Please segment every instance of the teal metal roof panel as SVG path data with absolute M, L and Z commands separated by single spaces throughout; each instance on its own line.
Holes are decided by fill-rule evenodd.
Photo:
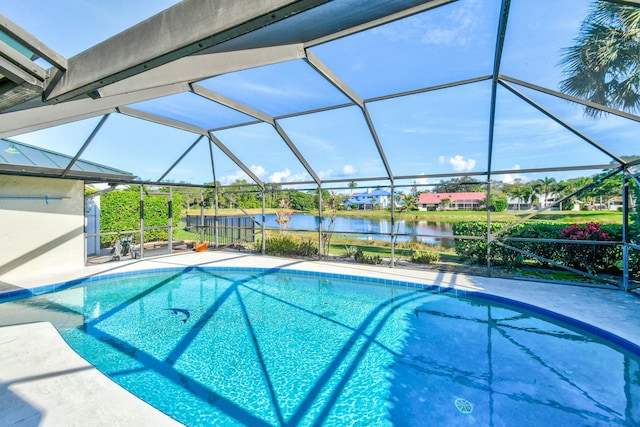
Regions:
M 0 169 L 2 169 L 2 164 L 25 166 L 25 171 L 31 167 L 55 169 L 59 169 L 61 173 L 66 169 L 73 159 L 73 157 L 8 139 L 0 139 Z M 99 177 L 100 174 L 119 175 L 134 177 L 131 173 L 107 166 L 83 160 L 77 160 L 73 165 L 71 170 L 89 172 Z

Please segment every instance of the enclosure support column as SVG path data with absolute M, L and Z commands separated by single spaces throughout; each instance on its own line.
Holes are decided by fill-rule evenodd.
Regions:
M 487 247 L 486 255 L 487 259 L 487 268 L 489 276 L 491 276 L 491 241 L 492 243 L 491 236 L 491 210 L 490 208 L 491 204 L 490 199 L 491 201 L 491 189 L 490 178 L 487 182 L 486 199 L 486 204 L 487 226 L 487 233 L 486 237 Z
M 204 225 L 205 227 L 204 220 L 204 203 L 203 190 L 201 187 L 200 192 L 200 203 L 199 201 L 200 209 L 200 218 L 199 222 L 200 228 L 200 243 L 204 243 Z
M 623 271 L 623 277 L 621 286 L 621 290 L 627 291 L 629 288 L 629 238 L 628 229 L 629 203 L 629 193 L 628 191 L 629 183 L 627 175 L 627 171 L 626 167 L 623 171 L 622 190 L 622 199 L 623 207 L 622 211 L 623 215 L 622 238 L 623 244 L 622 249 Z
M 266 217 L 265 210 L 265 189 L 263 186 L 262 191 L 262 206 L 261 227 L 261 233 L 262 237 L 261 242 L 261 254 L 265 256 L 266 244 L 266 238 L 265 221 Z
M 492 166 L 493 148 L 495 128 L 497 93 L 497 88 L 499 79 L 501 60 L 507 28 L 508 17 L 510 9 L 511 0 L 502 0 L 496 43 L 492 76 L 492 84 L 490 110 L 487 167 L 487 189 L 486 194 L 487 216 L 487 233 L 486 237 L 487 247 L 487 265 L 488 273 L 491 277 L 491 245 L 492 241 L 491 224 L 491 188 Z
M 140 222 L 140 255 L 141 259 L 144 258 L 144 192 L 143 185 L 140 185 Z
M 215 243 L 215 247 L 218 248 L 219 246 L 218 227 L 219 229 L 218 214 L 218 187 L 214 182 L 215 188 L 215 210 L 214 221 Z
M 396 238 L 395 229 L 395 217 L 394 213 L 395 207 L 395 189 L 393 183 L 391 185 L 391 212 L 390 210 L 391 218 L 391 253 L 390 268 L 394 268 L 395 264 L 395 242 Z
M 321 261 L 323 254 L 323 247 L 322 230 L 323 214 L 322 193 L 322 189 L 321 184 L 318 184 L 318 237 L 319 247 L 318 245 L 319 253 L 319 258 Z
M 88 247 L 88 228 L 87 228 L 89 223 L 87 205 L 88 200 L 85 196 L 84 201 L 85 223 L 84 231 L 83 235 L 84 239 L 84 265 L 87 265 L 88 259 L 88 253 L 87 255 Z M 100 255 L 100 249 L 101 245 L 100 244 L 96 253 L 96 256 Z
M 172 253 L 173 244 L 172 240 L 173 228 L 173 217 L 172 194 L 172 188 L 170 185 L 169 189 L 168 202 L 168 254 Z

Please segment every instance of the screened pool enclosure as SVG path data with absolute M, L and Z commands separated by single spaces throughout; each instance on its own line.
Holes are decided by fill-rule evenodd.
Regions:
M 424 238 L 456 242 L 458 249 L 482 243 L 473 255 L 488 267 L 518 263 L 568 270 L 596 282 L 629 290 L 637 287 L 640 257 L 635 208 L 638 184 L 640 81 L 640 2 L 636 0 L 603 1 L 563 0 L 540 2 L 528 0 L 270 0 L 251 2 L 196 0 L 127 3 L 126 11 L 116 15 L 103 4 L 88 10 L 63 2 L 46 11 L 34 0 L 3 6 L 0 27 L 0 174 L 83 180 L 104 191 L 134 185 L 142 200 L 157 192 L 171 201 L 175 194 L 188 194 L 195 206 L 204 205 L 217 216 L 220 208 L 237 207 L 250 193 L 260 214 L 248 213 L 253 235 L 266 235 L 265 209 L 278 206 L 285 193 L 295 191 L 312 195 L 321 215 L 327 215 L 330 194 L 347 197 L 373 190 L 388 192 L 389 206 L 380 209 L 388 228 L 356 234 L 389 242 L 393 268 L 397 241 Z M 445 236 L 406 226 L 406 211 L 430 210 L 417 202 L 420 193 L 452 194 L 460 192 L 483 193 L 483 225 Z M 573 221 L 556 234 L 531 231 L 569 211 L 609 212 L 607 222 L 591 234 L 584 223 L 567 231 Z M 311 230 L 315 238 L 322 258 L 330 225 L 321 218 Z M 62 154 L 45 165 L 21 153 L 29 147 Z M 499 217 L 498 198 L 514 216 Z M 85 169 L 82 164 L 105 164 L 114 170 Z M 144 240 L 145 224 L 124 232 L 139 232 Z M 433 209 L 455 209 L 445 203 Z M 567 261 L 567 253 L 583 262 Z

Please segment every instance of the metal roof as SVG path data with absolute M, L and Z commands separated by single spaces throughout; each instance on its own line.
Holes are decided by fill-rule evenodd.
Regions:
M 128 182 L 137 178 L 130 173 L 114 168 L 87 161 L 75 159 L 70 156 L 15 141 L 8 139 L 0 139 L 0 172 L 56 177 L 78 178 L 90 181 L 94 179 L 101 181 L 108 177 L 112 181 L 123 181 Z

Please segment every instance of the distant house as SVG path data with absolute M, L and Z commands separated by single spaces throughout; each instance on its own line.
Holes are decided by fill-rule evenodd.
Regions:
M 585 210 L 603 210 L 618 211 L 622 211 L 623 207 L 623 201 L 622 197 L 614 197 L 604 202 L 592 202 L 584 205 Z
M 518 211 L 523 210 L 529 210 L 534 208 L 534 207 L 529 200 L 525 200 L 521 198 L 516 198 L 508 197 L 507 200 L 507 210 L 514 210 Z
M 423 211 L 430 210 L 441 210 L 445 209 L 464 210 L 470 210 L 479 209 L 482 201 L 486 200 L 486 193 L 480 192 L 453 192 L 449 193 L 424 193 L 420 194 L 417 205 L 419 210 Z
M 539 194 L 538 197 L 539 202 L 538 209 L 543 209 L 560 210 L 560 206 L 558 202 L 562 197 L 561 195 L 556 195 L 555 193 L 551 193 L 546 195 L 544 194 Z
M 607 204 L 610 211 L 622 211 L 623 207 L 623 201 L 622 197 L 614 197 L 610 199 L 609 199 Z
M 366 192 L 353 194 L 349 199 L 344 202 L 345 207 L 349 209 L 369 210 L 373 210 L 375 207 L 383 209 L 389 208 L 391 199 L 391 195 L 388 191 L 382 190 L 373 190 L 368 189 Z

